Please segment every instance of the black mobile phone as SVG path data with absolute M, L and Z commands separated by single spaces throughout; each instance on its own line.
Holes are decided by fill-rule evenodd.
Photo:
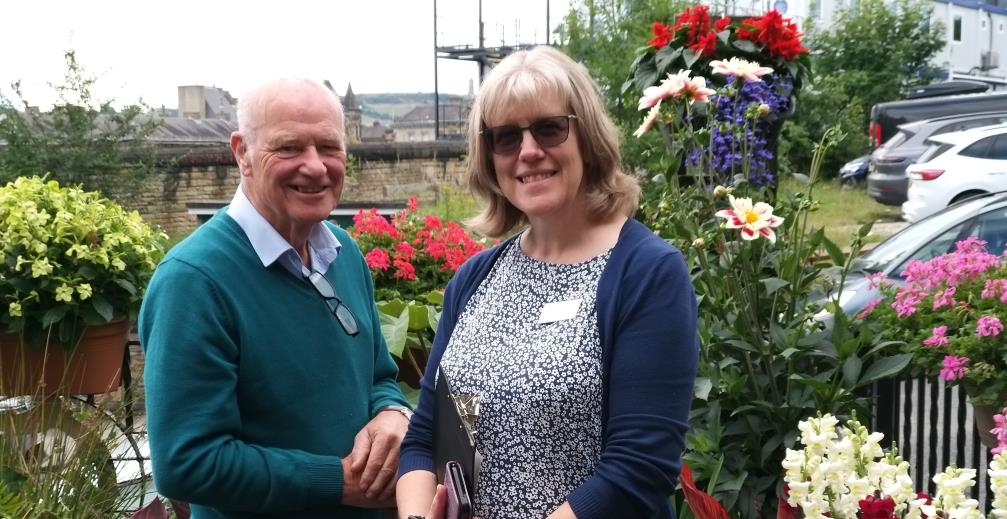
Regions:
M 446 519 L 472 519 L 472 502 L 461 466 L 458 462 L 453 461 L 449 461 L 446 465 L 444 484 L 447 488 L 447 508 Z

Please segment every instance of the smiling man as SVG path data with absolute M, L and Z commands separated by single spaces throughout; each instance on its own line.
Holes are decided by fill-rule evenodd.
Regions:
M 280 80 L 262 86 L 241 97 L 238 108 L 239 130 L 232 134 L 230 143 L 241 173 L 241 184 L 230 205 L 170 251 L 150 282 L 140 316 L 141 341 L 146 353 L 145 378 L 148 429 L 155 483 L 162 495 L 191 502 L 194 518 L 286 517 L 373 518 L 394 500 L 394 479 L 400 442 L 408 424 L 409 411 L 395 381 L 396 367 L 381 336 L 370 275 L 359 249 L 345 231 L 325 221 L 339 201 L 345 175 L 346 151 L 342 108 L 336 95 L 317 83 L 305 80 Z

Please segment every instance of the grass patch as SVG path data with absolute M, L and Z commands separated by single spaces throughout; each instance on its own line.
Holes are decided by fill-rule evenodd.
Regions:
M 814 189 L 814 199 L 820 203 L 818 209 L 809 213 L 809 222 L 811 226 L 825 229 L 826 236 L 842 248 L 848 248 L 852 235 L 860 225 L 871 221 L 880 222 L 901 222 L 900 207 L 880 204 L 868 196 L 865 188 L 846 189 L 839 186 L 838 181 L 821 181 Z M 868 243 L 879 242 L 891 234 L 876 228 L 868 237 Z M 804 190 L 806 186 L 792 179 L 787 179 L 782 186 L 787 190 L 792 191 Z

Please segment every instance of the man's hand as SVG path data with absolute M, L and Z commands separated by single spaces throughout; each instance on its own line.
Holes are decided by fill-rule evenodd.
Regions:
M 394 497 L 394 491 L 387 496 L 380 496 L 376 499 L 367 497 L 361 487 L 359 477 L 361 471 L 354 471 L 351 466 L 350 456 L 342 459 L 343 474 L 343 493 L 341 501 L 343 505 L 365 508 L 389 508 L 395 506 Z
M 355 437 L 353 447 L 348 457 L 351 471 L 358 487 L 355 491 L 361 491 L 367 499 L 385 502 L 394 498 L 396 474 L 400 445 L 408 427 L 408 421 L 398 410 L 386 410 L 378 413 Z M 350 479 L 344 475 L 344 488 Z

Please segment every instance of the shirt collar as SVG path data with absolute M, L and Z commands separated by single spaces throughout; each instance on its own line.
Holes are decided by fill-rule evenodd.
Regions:
M 226 212 L 242 228 L 263 265 L 267 267 L 279 261 L 282 266 L 298 279 L 310 273 L 291 244 L 285 240 L 252 204 L 239 186 Z M 332 263 L 336 258 L 342 246 L 331 230 L 322 222 L 318 222 L 309 233 L 308 245 L 312 262 L 312 270 L 325 274 Z

